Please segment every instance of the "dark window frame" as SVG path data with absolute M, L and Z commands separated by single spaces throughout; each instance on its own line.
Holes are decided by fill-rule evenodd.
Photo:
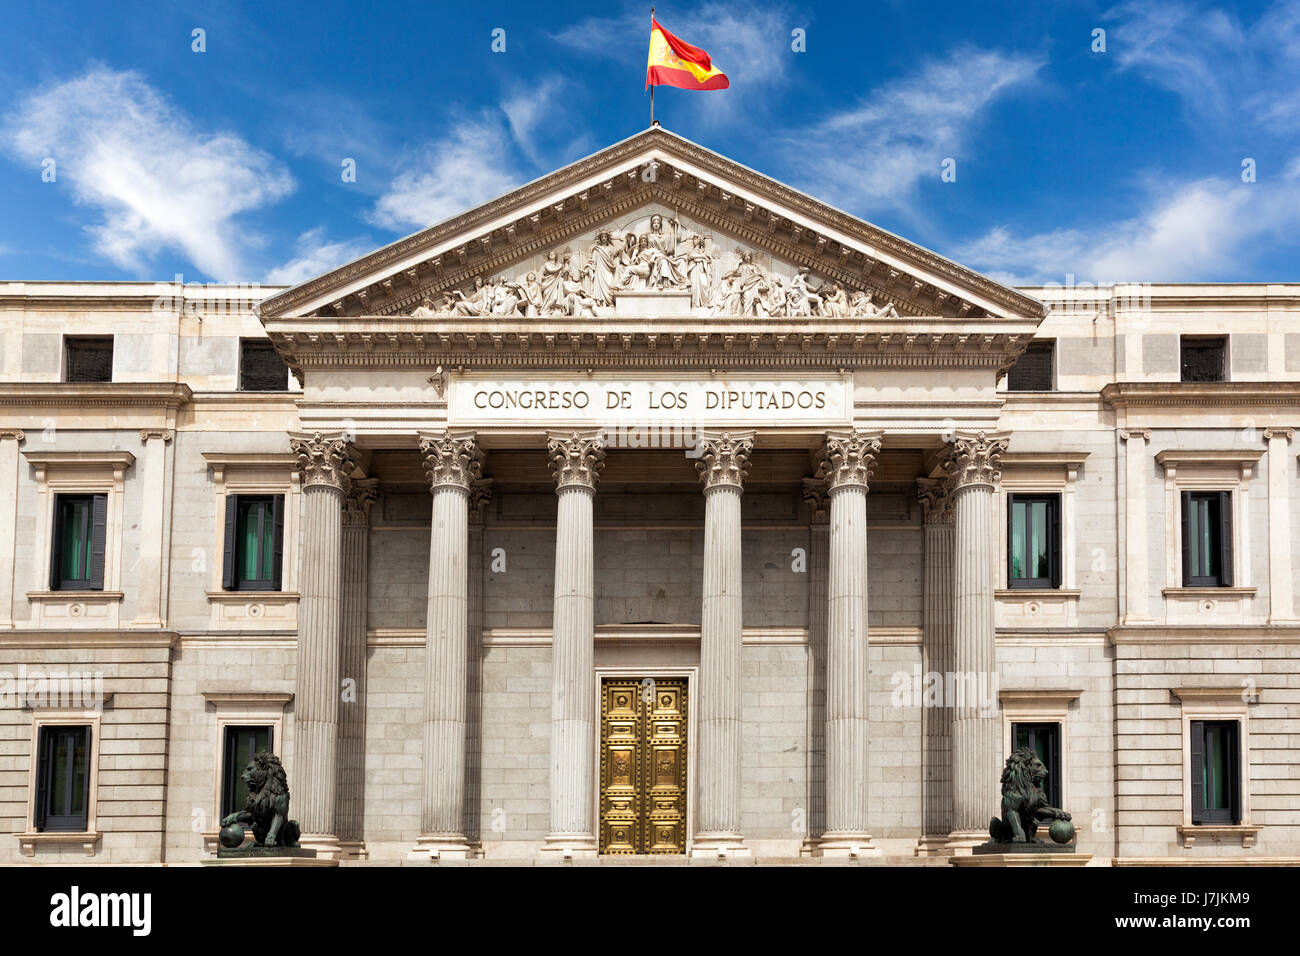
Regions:
M 226 724 L 222 736 L 222 777 L 220 818 L 243 809 L 244 800 L 240 795 L 242 790 L 246 794 L 240 776 L 255 752 L 262 750 L 273 754 L 275 726 L 268 724 L 251 724 Z M 256 743 L 258 731 L 265 731 L 266 745 L 249 749 L 247 753 L 240 753 L 239 744 Z
M 1008 588 L 1039 589 L 1057 589 L 1061 588 L 1062 568 L 1061 548 L 1062 544 L 1061 514 L 1062 506 L 1060 493 L 1008 493 L 1006 502 L 1007 512 L 1007 545 L 1006 560 Z M 1048 575 L 1038 577 L 1015 577 L 1014 525 L 1016 504 L 1030 505 L 1038 502 L 1046 502 L 1046 532 L 1048 540 Z M 1026 533 L 1024 543 L 1025 553 L 1023 557 L 1027 559 L 1030 534 Z
M 289 392 L 289 370 L 287 365 L 269 340 L 254 338 L 240 338 L 239 346 L 238 390 L 256 392 Z M 265 387 L 266 381 L 257 381 L 250 383 L 248 379 L 266 371 L 261 369 L 251 377 L 247 366 L 251 350 L 269 352 L 274 355 L 283 373 L 274 387 Z
M 1048 771 L 1047 784 L 1045 791 L 1049 805 L 1061 808 L 1063 799 L 1062 763 L 1061 758 L 1063 729 L 1060 721 L 1036 721 L 1012 721 L 1011 729 L 1012 747 L 1013 751 L 1021 746 L 1029 746 L 1042 760 Z M 1041 734 L 1046 744 L 1042 749 L 1045 753 L 1041 752 L 1034 744 Z M 1020 731 L 1030 738 L 1024 745 L 1020 741 Z
M 63 379 L 64 383 L 83 384 L 96 384 L 111 383 L 114 352 L 114 338 L 111 334 L 106 336 L 86 335 L 64 335 L 63 344 L 64 370 Z M 107 352 L 107 377 L 83 375 L 80 371 L 83 360 L 74 358 L 74 353 L 78 350 Z
M 1179 358 L 1180 382 L 1224 382 L 1228 380 L 1228 347 L 1229 341 L 1226 335 L 1209 336 L 1199 335 L 1182 335 L 1179 340 Z M 1218 351 L 1217 369 L 1209 374 L 1204 371 L 1205 365 L 1203 355 Z
M 92 724 L 44 724 L 39 729 L 37 737 L 37 779 L 33 826 L 36 832 L 88 832 L 94 735 Z M 75 743 L 66 750 L 62 794 L 57 792 L 57 742 L 60 737 L 71 738 L 78 735 L 83 737 L 82 750 L 80 812 L 73 811 L 77 777 L 77 749 Z M 55 813 L 56 808 L 73 812 Z M 61 807 L 56 803 L 60 799 L 64 802 Z
M 1231 587 L 1233 579 L 1233 503 L 1231 491 L 1197 491 L 1183 490 L 1180 495 L 1180 523 L 1183 587 Z M 1194 573 L 1205 570 L 1199 550 L 1194 550 L 1194 540 L 1200 537 L 1198 533 L 1202 503 L 1206 506 L 1204 510 L 1208 528 L 1212 528 L 1212 537 L 1204 557 L 1214 559 L 1213 573 Z
M 103 590 L 107 524 L 107 493 L 57 493 L 55 497 L 50 562 L 50 587 L 51 591 L 70 590 Z M 65 526 L 72 510 L 79 505 L 85 505 L 84 519 L 76 518 L 71 520 L 86 520 L 89 532 L 86 577 L 65 579 L 63 571 Z
M 282 591 L 283 574 L 284 514 L 286 495 L 282 494 L 231 494 L 226 496 L 222 588 L 229 591 Z M 270 578 L 246 578 L 242 575 L 246 554 L 243 543 L 245 536 L 242 532 L 241 521 L 244 506 L 254 503 L 270 503 L 270 514 L 264 509 L 259 512 L 261 520 L 270 522 L 271 546 L 272 547 Z M 255 539 L 260 543 L 266 538 L 260 534 Z
M 1189 720 L 1192 825 L 1239 825 L 1242 819 L 1241 721 L 1236 719 L 1221 720 Z M 1225 750 L 1221 763 L 1226 780 L 1221 780 L 1225 806 L 1210 807 L 1206 805 L 1211 799 L 1208 794 L 1220 780 L 1214 777 L 1219 761 L 1206 761 L 1215 741 Z
M 1048 392 L 1055 391 L 1057 382 L 1056 365 L 1055 339 L 1035 339 L 1030 342 L 1025 352 L 1020 355 L 1007 373 L 1007 391 L 1012 392 Z M 1044 353 L 1048 353 L 1048 380 L 1046 388 L 1030 387 L 1024 383 L 1017 381 L 1017 367 L 1020 366 L 1020 376 L 1027 376 L 1031 374 L 1027 366 L 1021 365 L 1021 361 L 1032 353 Z

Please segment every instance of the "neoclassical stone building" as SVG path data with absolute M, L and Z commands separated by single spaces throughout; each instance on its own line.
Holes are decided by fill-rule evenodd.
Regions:
M 1011 289 L 655 127 L 515 191 L 290 290 L 136 283 L 0 282 L 0 835 L 0 861 L 193 863 L 213 855 L 218 818 L 243 803 L 239 771 L 257 749 L 282 757 L 306 843 L 347 862 L 475 859 L 556 862 L 617 854 L 734 860 L 839 857 L 938 862 L 985 839 L 1005 755 L 1027 745 L 1045 762 L 1052 802 L 1074 813 L 1080 850 L 1101 862 L 1300 861 L 1300 620 L 1297 616 L 1300 386 L 1300 284 Z

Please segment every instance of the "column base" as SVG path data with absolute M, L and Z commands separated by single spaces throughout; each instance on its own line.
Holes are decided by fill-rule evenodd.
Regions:
M 365 845 L 364 841 L 340 841 L 340 859 L 345 860 L 369 860 L 369 855 L 368 850 Z
M 932 834 L 919 837 L 913 854 L 918 857 L 938 857 L 952 854 L 952 850 L 948 847 L 949 837 L 945 835 Z
M 598 844 L 592 834 L 550 834 L 544 838 L 543 844 L 539 851 L 540 858 L 547 861 L 562 862 L 571 859 L 594 859 L 598 854 Z
M 728 860 L 733 859 L 752 860 L 752 852 L 744 843 L 743 837 L 737 833 L 705 833 L 697 836 L 691 844 L 690 857 L 694 859 Z
M 333 834 L 300 834 L 298 842 L 300 847 L 315 850 L 318 859 L 337 860 L 342 857 L 342 850 L 340 842 L 337 836 Z
M 475 849 L 462 834 L 442 834 L 440 835 L 422 835 L 417 838 L 416 847 L 407 853 L 406 859 L 437 862 L 445 860 L 467 860 L 475 857 Z
M 949 834 L 945 843 L 945 848 L 951 856 L 970 856 L 974 847 L 982 845 L 988 842 L 990 838 L 987 830 L 955 830 Z
M 874 845 L 871 835 L 866 832 L 830 832 L 823 835 L 814 855 L 823 858 L 847 858 L 881 857 L 881 850 Z

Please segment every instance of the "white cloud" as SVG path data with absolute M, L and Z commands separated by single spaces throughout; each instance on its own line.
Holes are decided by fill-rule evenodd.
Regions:
M 944 60 L 931 61 L 913 74 L 888 82 L 853 107 L 827 117 L 809 129 L 785 140 L 785 153 L 791 165 L 802 170 L 807 190 L 841 206 L 906 209 L 914 189 L 923 176 L 938 179 L 944 158 L 961 159 L 970 146 L 982 111 L 997 99 L 1032 83 L 1045 61 L 1038 56 L 959 48 Z
M 0 132 L 0 144 L 26 162 L 36 164 L 49 156 L 57 161 L 58 183 L 67 183 L 76 202 L 98 209 L 103 220 L 86 228 L 98 252 L 123 268 L 141 270 L 164 249 L 178 250 L 202 272 L 217 279 L 236 280 L 246 275 L 241 251 L 262 241 L 236 221 L 239 214 L 279 201 L 295 187 L 285 167 L 235 134 L 198 130 L 188 116 L 164 98 L 137 73 L 94 67 L 80 77 L 42 88 L 28 96 L 5 119 Z
M 270 270 L 265 280 L 268 285 L 295 285 L 323 274 L 345 263 L 372 251 L 375 245 L 365 238 L 331 242 L 326 239 L 323 225 L 302 234 L 296 242 L 296 254 L 293 259 Z
M 1002 226 L 952 251 L 957 259 L 1007 284 L 1028 285 L 1062 281 L 1071 273 L 1081 281 L 1103 283 L 1133 281 L 1210 281 L 1240 274 L 1242 261 L 1254 259 L 1275 247 L 1279 237 L 1289 239 L 1300 225 L 1300 163 L 1297 159 L 1276 180 L 1249 183 L 1213 177 L 1186 183 L 1170 193 L 1161 193 L 1155 184 L 1148 185 L 1149 198 L 1142 214 L 1116 223 L 1018 236 Z

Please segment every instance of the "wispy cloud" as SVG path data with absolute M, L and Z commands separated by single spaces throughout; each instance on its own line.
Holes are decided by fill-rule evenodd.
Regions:
M 296 253 L 293 259 L 270 270 L 264 280 L 271 285 L 295 285 L 322 274 L 371 251 L 375 244 L 366 238 L 337 241 L 327 240 L 323 226 L 308 231 L 299 236 L 295 248 Z
M 1118 222 L 1018 236 L 1003 226 L 952 250 L 956 258 L 1008 284 L 1033 285 L 1049 281 L 1062 282 L 1067 273 L 1089 282 L 1162 281 L 1205 281 L 1230 278 L 1239 272 L 1243 263 L 1260 258 L 1282 238 L 1292 237 L 1300 226 L 1300 162 L 1297 158 L 1277 177 L 1257 184 L 1211 177 L 1185 183 L 1171 191 L 1151 180 L 1142 213 Z
M 262 245 L 261 237 L 238 221 L 241 214 L 280 200 L 294 189 L 294 181 L 280 162 L 234 133 L 203 130 L 186 114 L 161 95 L 139 73 L 95 66 L 79 77 L 42 88 L 25 97 L 0 125 L 0 145 L 25 162 L 37 164 L 47 157 L 55 159 L 59 183 L 67 183 L 76 202 L 98 209 L 102 221 L 86 227 L 97 252 L 123 268 L 141 271 L 164 249 L 178 250 L 203 273 L 218 279 L 238 279 L 247 274 L 243 251 Z
M 851 108 L 835 113 L 785 141 L 785 154 L 793 167 L 803 170 L 802 185 L 812 193 L 850 209 L 908 208 L 921 177 L 938 179 L 945 157 L 961 158 L 970 147 L 983 112 L 997 100 L 1033 83 L 1045 61 L 1041 56 L 960 47 L 943 59 L 930 61 L 915 72 L 885 83 Z
M 1133 70 L 1150 83 L 1179 96 L 1191 116 L 1239 129 L 1244 118 L 1274 132 L 1293 133 L 1300 116 L 1300 0 L 1282 0 L 1261 11 L 1253 23 L 1244 23 L 1231 11 L 1167 0 L 1137 0 L 1119 5 L 1106 13 L 1102 21 L 1117 21 L 1108 32 L 1108 48 L 1120 70 Z

